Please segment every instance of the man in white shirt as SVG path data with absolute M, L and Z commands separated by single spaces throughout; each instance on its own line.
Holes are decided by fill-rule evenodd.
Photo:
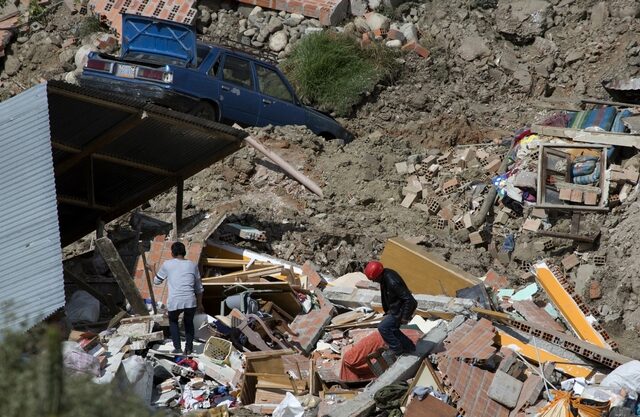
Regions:
M 182 354 L 178 319 L 181 313 L 184 313 L 183 319 L 185 328 L 186 341 L 184 354 L 189 355 L 193 352 L 193 342 L 195 330 L 193 320 L 197 310 L 203 312 L 202 296 L 204 291 L 198 267 L 195 263 L 185 258 L 186 254 L 186 247 L 180 242 L 174 242 L 171 247 L 173 259 L 164 262 L 154 279 L 154 285 L 160 285 L 167 279 L 168 291 L 168 298 L 167 303 L 171 337 L 173 342 L 174 349 L 172 353 Z

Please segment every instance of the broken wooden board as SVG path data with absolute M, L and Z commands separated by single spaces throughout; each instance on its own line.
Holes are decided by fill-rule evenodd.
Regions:
M 150 315 L 132 277 L 123 262 L 120 256 L 112 242 L 108 237 L 96 239 L 95 243 L 98 251 L 113 274 L 117 281 L 120 288 L 136 314 L 141 315 Z
M 537 125 L 533 125 L 530 130 L 534 133 L 565 138 L 569 138 L 577 142 L 598 144 L 603 145 L 611 145 L 627 147 L 633 147 L 640 150 L 640 135 L 634 135 L 622 133 L 606 132 L 593 132 L 577 129 L 557 127 Z
M 415 294 L 444 295 L 455 297 L 457 290 L 481 283 L 478 279 L 461 269 L 428 252 L 423 248 L 400 238 L 388 239 L 381 257 L 381 261 L 385 267 L 395 270 L 403 279 L 409 289 Z

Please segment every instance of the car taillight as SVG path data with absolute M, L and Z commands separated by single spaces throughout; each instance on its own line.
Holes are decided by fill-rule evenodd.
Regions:
M 156 81 L 160 81 L 166 83 L 172 83 L 172 73 L 170 72 L 160 70 L 145 68 L 139 68 L 137 72 L 137 78 L 147 79 Z
M 106 61 L 97 59 L 88 59 L 85 65 L 85 69 L 86 68 L 99 71 L 108 72 L 112 72 L 113 67 L 113 63 L 111 62 Z

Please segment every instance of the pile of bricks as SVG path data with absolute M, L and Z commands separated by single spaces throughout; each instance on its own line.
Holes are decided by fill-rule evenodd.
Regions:
M 473 220 L 474 213 L 482 204 L 491 179 L 496 173 L 501 163 L 501 150 L 496 146 L 487 146 L 482 148 L 466 147 L 452 148 L 444 152 L 425 155 L 412 155 L 409 160 L 396 163 L 396 173 L 406 176 L 406 184 L 402 189 L 403 198 L 401 205 L 406 208 L 416 208 L 432 218 L 432 226 L 437 230 L 468 230 L 470 242 L 475 245 L 486 243 L 487 237 L 483 230 L 475 230 Z M 510 217 L 505 210 L 503 216 Z
M 150 242 L 150 246 L 145 255 L 148 265 L 154 268 L 157 273 L 163 262 L 172 259 L 171 246 L 173 242 L 169 240 L 164 235 L 160 235 Z M 134 277 L 135 284 L 143 298 L 150 298 L 143 259 L 139 255 L 136 267 Z M 184 241 L 187 252 L 187 256 L 184 258 L 190 260 L 197 264 L 199 262 L 203 247 L 202 243 L 194 242 L 188 243 Z M 153 290 L 156 301 L 160 301 L 166 303 L 168 292 L 165 288 L 165 284 L 157 286 L 153 285 Z M 153 269 L 149 272 L 151 275 L 153 281 Z
M 197 9 L 194 8 L 195 0 L 89 0 L 87 7 L 89 12 L 97 15 L 121 36 L 122 34 L 122 18 L 121 14 L 125 13 L 159 18 L 189 25 L 194 24 L 197 13 Z

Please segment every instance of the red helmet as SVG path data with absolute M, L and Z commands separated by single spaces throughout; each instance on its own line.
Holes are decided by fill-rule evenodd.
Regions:
M 369 280 L 375 280 L 379 278 L 382 274 L 384 269 L 384 267 L 382 263 L 377 261 L 370 261 L 366 266 L 364 270 L 364 274 L 366 275 Z

